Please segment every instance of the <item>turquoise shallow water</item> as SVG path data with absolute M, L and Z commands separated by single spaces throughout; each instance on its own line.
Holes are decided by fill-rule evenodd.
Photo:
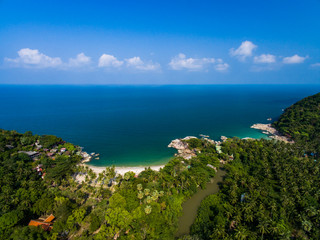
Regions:
M 210 135 L 211 139 L 219 139 L 220 135 L 257 138 L 265 136 L 258 131 L 250 128 L 253 123 L 267 123 L 269 117 L 276 119 L 281 114 L 282 110 L 302 98 L 320 92 L 320 85 L 221 85 L 199 86 L 8 86 L 0 85 L 0 128 L 23 132 L 30 130 L 37 134 L 53 134 L 61 137 L 65 140 L 84 147 L 86 151 L 100 153 L 100 160 L 93 160 L 90 164 L 98 166 L 106 166 L 114 164 L 118 166 L 131 166 L 164 164 L 171 157 L 175 151 L 166 147 L 172 139 L 184 137 L 188 135 L 198 136 L 202 134 Z

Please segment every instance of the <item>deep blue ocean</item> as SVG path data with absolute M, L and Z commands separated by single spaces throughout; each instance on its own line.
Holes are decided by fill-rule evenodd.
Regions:
M 98 166 L 106 166 L 110 165 L 125 166 L 153 165 L 166 163 L 175 151 L 166 147 L 172 139 L 203 134 L 208 135 L 213 139 L 219 139 L 221 135 L 242 137 L 253 137 L 257 138 L 266 136 L 256 130 L 249 128 L 253 123 L 268 123 L 267 118 L 277 119 L 284 109 L 300 99 L 320 91 L 320 85 L 212 85 L 190 86 L 16 86 L 0 85 L 0 128 L 20 132 L 31 131 L 36 134 L 52 134 L 61 137 L 65 140 L 84 147 L 84 151 L 100 153 L 100 160 L 93 160 L 90 164 Z

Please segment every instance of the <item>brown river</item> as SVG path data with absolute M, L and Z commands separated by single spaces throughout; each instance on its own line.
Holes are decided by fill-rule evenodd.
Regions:
M 179 220 L 179 223 L 178 230 L 175 235 L 178 237 L 187 234 L 189 234 L 190 228 L 193 223 L 195 220 L 197 215 L 197 211 L 200 205 L 202 200 L 206 197 L 211 194 L 217 193 L 219 191 L 219 187 L 218 183 L 221 182 L 226 172 L 224 170 L 220 169 L 219 169 L 216 174 L 216 175 L 211 182 L 206 184 L 206 189 L 202 189 L 198 190 L 198 192 L 189 199 L 182 204 L 183 209 L 182 211 L 182 215 Z

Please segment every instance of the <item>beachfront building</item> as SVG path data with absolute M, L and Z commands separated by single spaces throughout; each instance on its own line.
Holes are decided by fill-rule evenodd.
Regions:
M 28 225 L 29 226 L 34 226 L 36 227 L 41 226 L 45 231 L 49 231 L 53 228 L 52 227 L 53 222 L 52 222 L 55 218 L 52 214 L 48 216 L 42 216 L 35 220 L 31 220 Z

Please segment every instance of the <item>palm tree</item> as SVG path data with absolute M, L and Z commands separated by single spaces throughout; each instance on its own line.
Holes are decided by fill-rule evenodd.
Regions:
M 131 177 L 130 172 L 126 172 L 124 175 L 124 179 L 128 181 L 130 178 Z
M 266 221 L 260 221 L 258 226 L 257 226 L 259 234 L 260 232 L 261 234 L 261 239 L 263 239 L 263 235 L 266 233 L 268 233 L 268 225 Z
M 159 194 L 157 190 L 155 190 L 152 195 L 152 199 L 153 201 L 157 201 Z
M 302 226 L 305 231 L 310 232 L 312 228 L 312 223 L 310 221 L 304 220 L 302 222 Z
M 276 213 L 277 210 L 277 206 L 275 201 L 272 201 L 271 206 L 270 206 L 272 217 L 274 213 Z
M 247 211 L 245 214 L 245 221 L 249 222 L 253 222 L 254 217 L 252 211 L 250 210 L 251 211 Z
M 152 199 L 149 195 L 146 199 L 146 201 L 149 205 L 151 203 Z
M 144 189 L 144 193 L 147 197 L 150 193 L 150 189 L 146 189 L 148 188 Z
M 141 200 L 144 196 L 143 192 L 141 191 L 140 190 L 137 196 L 140 201 L 140 205 L 141 204 Z
M 111 166 L 113 167 L 107 167 L 105 171 L 106 172 L 106 176 L 110 178 L 111 178 L 111 179 L 116 177 L 115 166 Z
M 273 234 L 271 235 L 276 236 L 279 232 L 279 228 L 277 223 L 273 221 L 273 223 L 272 221 L 270 225 L 269 223 L 269 230 L 270 234 Z
M 220 227 L 218 227 L 214 229 L 212 234 L 210 236 L 211 239 L 225 239 L 226 235 L 225 229 Z
M 313 216 L 317 215 L 318 211 L 312 206 L 309 207 L 305 210 L 307 213 L 309 217 L 313 217 Z
M 238 226 L 236 230 L 235 229 L 236 233 L 236 236 L 235 234 L 236 239 L 241 239 L 239 240 L 245 239 L 247 238 L 249 234 L 248 230 L 244 227 L 242 226 Z
M 142 191 L 143 187 L 142 184 L 137 184 L 137 189 L 138 191 Z
M 145 212 L 147 215 L 151 213 L 152 209 L 151 206 L 147 205 L 145 209 Z
M 104 177 L 104 173 L 99 173 L 98 180 L 98 182 L 102 182 L 102 180 Z

